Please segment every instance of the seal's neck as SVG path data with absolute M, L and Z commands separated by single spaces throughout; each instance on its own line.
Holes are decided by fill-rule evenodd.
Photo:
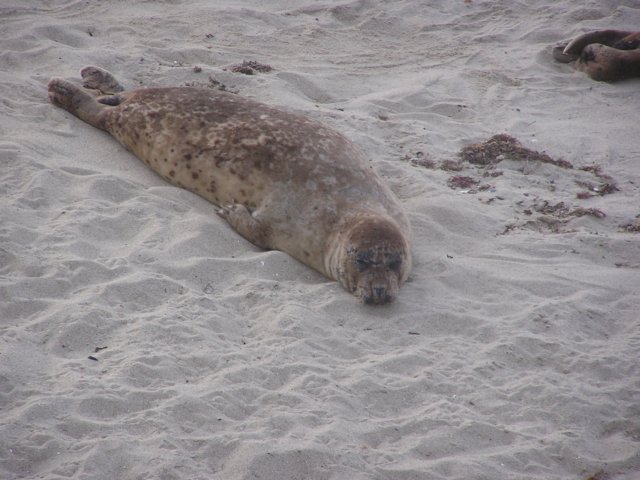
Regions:
M 331 234 L 327 240 L 323 257 L 324 267 L 325 273 L 328 277 L 343 283 L 341 279 L 345 277 L 344 267 L 340 265 L 343 263 L 344 253 L 347 238 L 347 233 L 345 228 L 341 226 L 341 228 L 337 229 Z

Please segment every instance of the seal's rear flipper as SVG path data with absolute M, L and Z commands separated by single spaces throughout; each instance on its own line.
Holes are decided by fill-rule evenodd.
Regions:
M 124 91 L 124 88 L 110 72 L 95 66 L 89 66 L 82 69 L 80 73 L 83 80 L 83 87 L 97 90 L 104 95 L 118 93 Z
M 563 53 L 568 43 L 561 43 L 552 47 L 552 55 L 555 60 L 561 63 L 569 63 L 578 59 L 580 55 L 574 54 L 569 54 Z
M 626 37 L 633 34 L 633 32 L 616 30 L 600 30 L 587 33 L 580 36 L 569 42 L 563 51 L 564 54 L 569 55 L 579 55 L 587 45 L 596 43 L 608 46 L 612 46 Z
M 624 37 L 612 45 L 614 48 L 622 50 L 632 50 L 640 48 L 640 32 L 636 32 Z
M 95 97 L 78 85 L 70 81 L 58 78 L 53 78 L 48 85 L 48 96 L 50 101 L 55 105 L 64 109 L 93 126 L 103 129 L 103 115 L 108 106 L 99 102 Z

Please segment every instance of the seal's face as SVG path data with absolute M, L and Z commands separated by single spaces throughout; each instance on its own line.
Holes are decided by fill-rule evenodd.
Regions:
M 345 288 L 361 299 L 367 304 L 385 304 L 394 300 L 398 292 L 400 283 L 405 280 L 408 275 L 411 263 L 407 241 L 394 223 L 388 220 L 376 218 L 369 218 L 359 222 L 349 231 L 341 264 L 339 279 Z

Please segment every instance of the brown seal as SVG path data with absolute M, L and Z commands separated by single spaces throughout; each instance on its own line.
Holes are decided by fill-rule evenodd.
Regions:
M 218 212 L 239 234 L 260 247 L 281 250 L 340 283 L 367 304 L 382 304 L 392 301 L 411 270 L 410 225 L 402 208 L 390 190 L 374 171 L 364 153 L 341 134 L 311 119 L 225 92 L 193 87 L 153 88 L 125 91 L 110 73 L 96 67 L 82 69 L 83 85 L 61 79 L 51 79 L 48 87 L 50 101 L 95 127 L 106 130 L 156 172 L 170 182 L 200 195 L 220 207 Z
M 564 63 L 575 61 L 575 68 L 585 72 L 594 80 L 611 82 L 629 78 L 640 77 L 640 32 L 613 30 L 601 30 L 584 34 L 576 38 L 567 44 L 562 43 L 553 47 L 552 52 L 554 58 L 558 61 Z

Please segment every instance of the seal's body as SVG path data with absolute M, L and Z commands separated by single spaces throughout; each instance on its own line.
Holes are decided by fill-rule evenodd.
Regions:
M 411 267 L 410 227 L 402 208 L 389 189 L 374 171 L 365 155 L 343 135 L 313 120 L 225 92 L 190 87 L 154 88 L 125 91 L 109 73 L 95 67 L 87 67 L 82 72 L 84 87 L 65 80 L 53 79 L 49 84 L 49 97 L 54 104 L 66 109 L 91 125 L 106 130 L 155 171 L 170 182 L 200 195 L 220 207 L 219 212 L 241 235 L 260 247 L 283 251 L 340 283 L 367 303 L 387 303 L 395 297 L 399 284 L 407 278 Z
M 613 30 L 600 30 L 581 35 L 567 44 L 560 44 L 555 46 L 552 51 L 554 57 L 558 62 L 567 63 L 574 61 L 577 69 L 586 73 L 595 80 L 612 82 L 629 78 L 640 77 L 640 32 Z

